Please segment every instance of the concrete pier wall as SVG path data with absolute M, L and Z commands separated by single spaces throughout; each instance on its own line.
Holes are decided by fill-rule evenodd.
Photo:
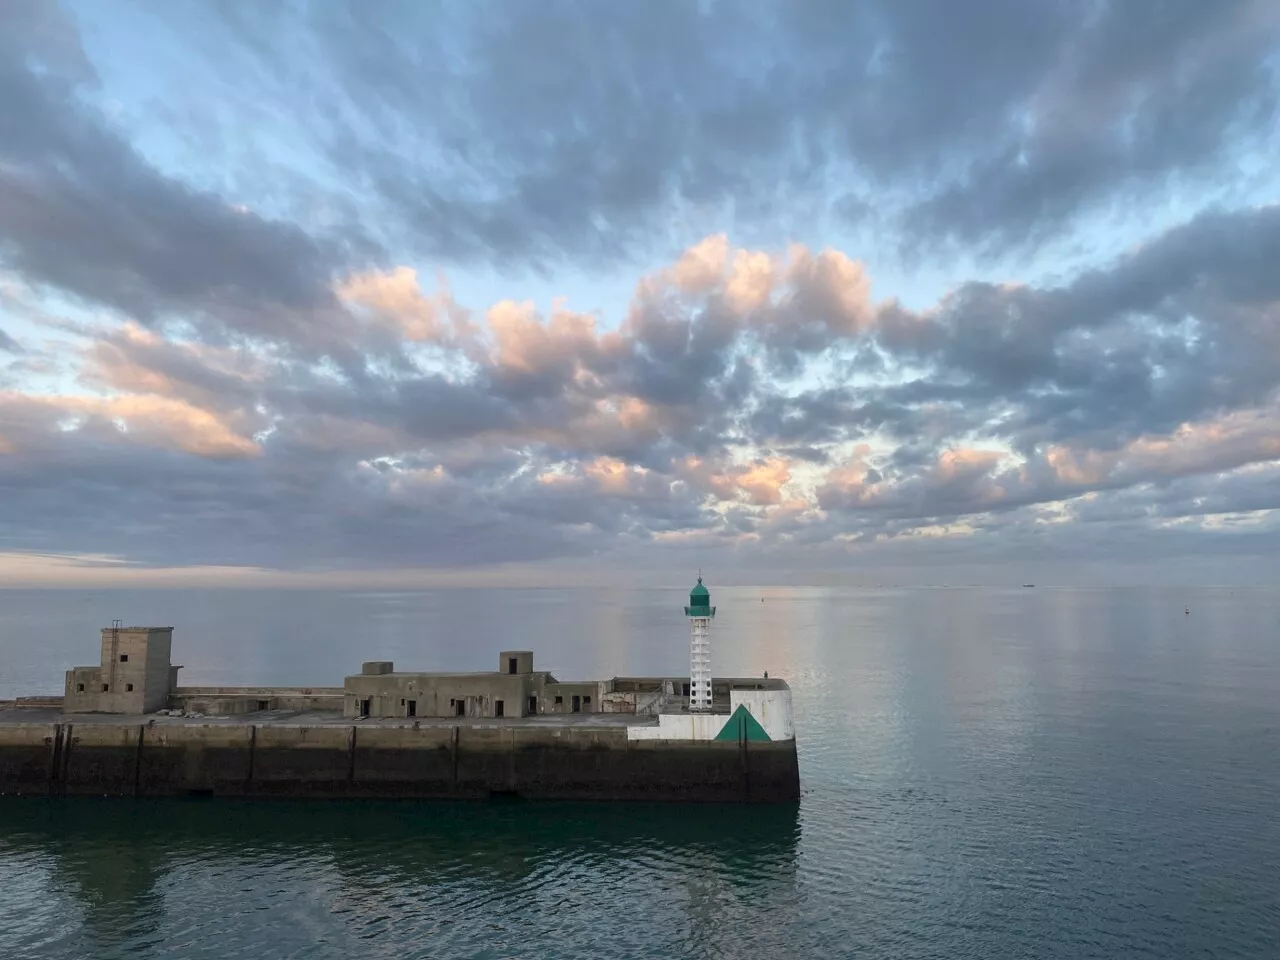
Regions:
M 628 741 L 625 727 L 399 726 L 324 724 L 152 723 L 122 720 L 118 722 L 0 723 L 0 794 L 166 796 L 197 793 L 229 796 L 479 798 L 506 793 L 536 799 L 669 800 L 675 801 L 790 802 L 800 797 L 796 741 Z

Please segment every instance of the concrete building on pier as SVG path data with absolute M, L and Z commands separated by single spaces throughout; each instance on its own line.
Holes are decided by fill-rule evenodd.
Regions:
M 558 681 L 549 671 L 535 671 L 532 651 L 502 651 L 496 672 L 441 673 L 431 672 L 396 672 L 391 661 L 364 662 L 361 674 L 344 678 L 344 716 L 353 717 L 493 718 L 605 712 L 620 704 L 607 681 Z
M 71 668 L 66 674 L 63 708 L 68 712 L 97 712 L 131 714 L 151 713 L 167 706 L 181 667 L 170 663 L 173 627 L 122 626 L 120 620 L 102 629 L 100 641 L 100 665 Z

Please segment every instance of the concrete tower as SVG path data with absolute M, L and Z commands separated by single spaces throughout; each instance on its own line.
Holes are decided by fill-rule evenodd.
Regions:
M 689 605 L 685 607 L 685 614 L 690 619 L 691 630 L 690 711 L 709 711 L 712 706 L 712 681 L 710 651 L 710 624 L 715 615 L 715 608 L 710 605 L 710 595 L 699 574 L 697 583 L 690 593 Z

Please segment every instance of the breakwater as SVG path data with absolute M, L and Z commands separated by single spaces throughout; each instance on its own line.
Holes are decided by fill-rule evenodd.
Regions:
M 27 711 L 15 710 L 0 718 L 0 794 L 35 795 L 180 796 L 186 795 L 354 798 L 482 799 L 497 795 L 541 799 L 643 800 L 774 803 L 798 800 L 799 778 L 795 740 L 669 740 L 628 738 L 626 724 L 551 724 L 527 725 L 342 723 L 337 721 L 244 723 L 229 719 L 205 722 L 151 717 L 90 717 L 79 721 L 62 715 L 47 723 L 22 716 Z

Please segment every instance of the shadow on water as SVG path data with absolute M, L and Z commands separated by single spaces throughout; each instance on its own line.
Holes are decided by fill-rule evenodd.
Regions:
M 128 800 L 78 798 L 6 800 L 0 824 L 0 843 L 11 850 L 29 843 L 46 852 L 51 848 L 77 849 L 83 844 L 133 850 L 152 849 L 161 856 L 272 853 L 324 853 L 338 861 L 372 847 L 395 849 L 408 865 L 464 857 L 478 868 L 501 873 L 553 857 L 567 847 L 619 858 L 663 848 L 713 856 L 733 870 L 763 857 L 773 862 L 794 856 L 799 832 L 798 805 L 689 805 L 610 803 L 417 803 L 401 801 L 318 802 L 220 799 Z
M 799 826 L 798 806 L 740 806 L 651 804 L 334 802 L 181 799 L 148 801 L 67 798 L 5 800 L 0 818 L 0 859 L 38 861 L 49 874 L 48 888 L 78 905 L 82 934 L 98 945 L 130 943 L 135 947 L 162 939 L 170 923 L 172 889 L 177 885 L 237 884 L 287 863 L 334 884 L 335 909 L 369 910 L 389 894 L 452 902 L 465 911 L 470 897 L 528 893 L 546 884 L 576 886 L 579 880 L 661 875 L 680 885 L 713 883 L 749 895 L 775 895 L 794 885 Z

